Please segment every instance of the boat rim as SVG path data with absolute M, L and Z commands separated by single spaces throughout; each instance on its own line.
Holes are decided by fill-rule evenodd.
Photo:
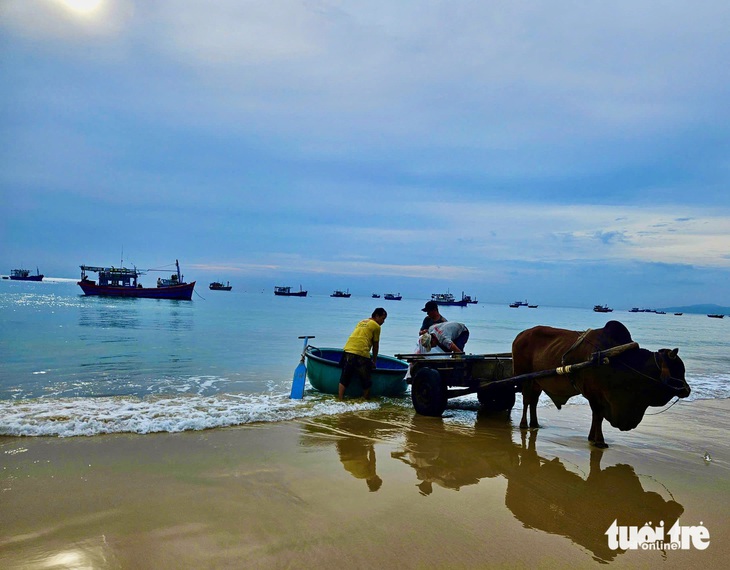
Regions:
M 331 347 L 317 347 L 312 345 L 308 345 L 305 352 L 306 357 L 320 363 L 338 366 L 338 362 L 324 358 L 315 354 L 312 354 L 312 350 L 344 352 L 343 348 Z M 379 373 L 402 374 L 404 369 L 409 367 L 409 363 L 393 356 L 382 354 L 378 354 L 378 360 L 382 359 L 393 362 L 396 362 L 403 365 L 403 369 L 382 368 L 375 367 L 375 370 Z

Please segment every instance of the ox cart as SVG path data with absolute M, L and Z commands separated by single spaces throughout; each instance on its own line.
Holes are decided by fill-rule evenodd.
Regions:
M 569 374 L 584 368 L 606 364 L 609 358 L 617 355 L 629 349 L 638 347 L 637 343 L 633 342 L 593 353 L 589 360 L 556 368 L 513 376 L 512 353 L 478 354 L 446 353 L 424 354 L 397 354 L 396 358 L 409 362 L 410 368 L 411 398 L 416 412 L 426 416 L 441 416 L 446 408 L 449 399 L 475 393 L 483 408 L 492 411 L 508 411 L 514 406 L 516 393 L 522 389 L 522 385 L 525 381 L 555 375 Z

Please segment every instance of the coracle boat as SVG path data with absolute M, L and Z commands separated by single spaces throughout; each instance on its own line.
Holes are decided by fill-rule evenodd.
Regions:
M 185 283 L 181 275 L 178 260 L 175 261 L 177 272 L 171 275 L 169 279 L 158 278 L 156 288 L 143 287 L 138 281 L 138 277 L 144 273 L 136 268 L 130 269 L 122 267 L 100 267 L 81 265 L 81 280 L 77 283 L 82 289 L 86 296 L 100 296 L 125 297 L 182 300 L 191 300 L 196 281 Z M 94 272 L 98 274 L 98 283 L 88 278 L 86 272 Z
M 342 369 L 339 364 L 344 351 L 337 348 L 320 348 L 308 346 L 305 353 L 307 370 L 307 377 L 312 387 L 321 392 L 328 394 L 337 395 L 339 388 L 339 381 Z M 409 366 L 407 362 L 385 355 L 378 355 L 376 368 L 372 372 L 371 378 L 372 382 L 370 396 L 400 396 L 407 390 L 407 384 L 405 377 Z M 345 391 L 345 395 L 352 397 L 362 396 L 363 390 L 358 379 L 354 379 Z
M 43 281 L 44 275 L 39 273 L 38 268 L 37 269 L 36 275 L 31 275 L 30 270 L 24 269 L 15 269 L 11 270 L 10 280 L 29 281 L 39 281 L 37 282 Z
M 209 290 L 231 291 L 232 287 L 229 282 L 226 282 L 226 286 L 221 282 L 220 282 L 215 281 L 209 284 Z
M 274 286 L 274 296 L 284 296 L 307 297 L 308 291 L 302 289 L 300 284 L 300 291 L 291 291 L 291 286 Z

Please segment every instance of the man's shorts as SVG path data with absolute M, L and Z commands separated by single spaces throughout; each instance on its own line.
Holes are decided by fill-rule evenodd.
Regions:
M 343 367 L 340 379 L 340 383 L 347 387 L 350 383 L 353 377 L 359 378 L 361 382 L 363 390 L 368 390 L 371 386 L 372 359 L 345 352 L 339 364 Z

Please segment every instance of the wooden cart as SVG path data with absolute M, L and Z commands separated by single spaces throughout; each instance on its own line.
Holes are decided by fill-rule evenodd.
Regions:
M 634 342 L 592 353 L 589 360 L 552 369 L 539 371 L 513 376 L 512 353 L 484 354 L 441 353 L 431 354 L 399 354 L 395 357 L 410 363 L 410 378 L 412 402 L 417 413 L 428 416 L 442 416 L 449 398 L 475 393 L 484 408 L 494 411 L 510 410 L 514 405 L 516 392 L 521 390 L 522 382 L 547 376 L 571 374 L 585 368 L 607 364 L 610 358 L 630 349 L 639 348 L 638 343 Z
M 510 353 L 488 354 L 465 354 L 440 353 L 436 354 L 414 354 L 396 355 L 397 358 L 407 361 L 411 364 L 410 378 L 412 402 L 417 413 L 428 416 L 442 416 L 449 398 L 476 393 L 480 403 L 486 408 L 495 411 L 508 410 L 513 407 L 518 384 L 508 381 L 513 376 L 512 357 Z

